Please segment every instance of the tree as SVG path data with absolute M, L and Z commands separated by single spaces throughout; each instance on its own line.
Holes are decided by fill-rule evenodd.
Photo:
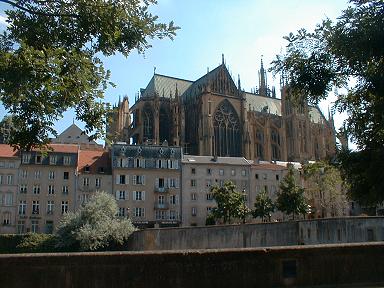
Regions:
M 305 215 L 308 211 L 308 206 L 305 199 L 304 194 L 304 189 L 301 187 L 296 185 L 295 177 L 294 173 L 294 169 L 292 165 L 288 165 L 288 172 L 286 176 L 282 180 L 280 184 L 280 192 L 277 193 L 276 205 L 277 209 L 289 215 L 292 214 L 294 219 L 296 214 L 301 214 Z
M 327 19 L 317 26 L 314 32 L 310 33 L 303 29 L 299 30 L 296 35 L 291 33 L 285 38 L 288 42 L 285 55 L 278 55 L 273 64 L 272 71 L 281 73 L 287 86 L 287 93 L 290 99 L 300 102 L 306 100 L 316 104 L 320 100 L 325 98 L 332 89 L 346 88 L 346 93 L 339 95 L 334 107 L 340 112 L 346 112 L 349 116 L 346 122 L 346 130 L 358 147 L 359 152 L 343 151 L 338 157 L 345 179 L 351 183 L 351 197 L 366 204 L 375 204 L 384 201 L 384 194 L 381 183 L 384 176 L 383 162 L 377 161 L 371 163 L 364 161 L 384 154 L 384 119 L 383 115 L 384 103 L 384 2 L 380 0 L 350 0 L 351 6 L 344 10 L 338 20 L 334 23 Z
M 65 214 L 61 220 L 56 233 L 58 237 L 58 247 L 78 248 L 83 251 L 92 250 L 96 250 L 107 247 L 112 244 L 123 244 L 124 242 L 135 229 L 130 220 L 131 219 L 121 219 L 117 216 L 118 208 L 116 201 L 113 196 L 104 192 L 97 192 L 90 198 L 89 202 L 82 207 L 76 213 L 70 212 Z
M 310 163 L 303 166 L 305 183 L 305 192 L 308 199 L 311 199 L 314 205 L 319 211 L 324 218 L 328 215 L 335 216 L 343 216 L 348 207 L 348 204 L 345 185 L 342 180 L 340 171 L 336 166 L 323 162 L 318 162 L 314 163 Z
M 113 85 L 109 80 L 110 72 L 105 70 L 99 56 L 108 56 L 119 53 L 127 57 L 133 48 L 141 53 L 151 46 L 147 39 L 158 38 L 173 38 L 177 29 L 172 22 L 168 24 L 158 23 L 158 17 L 148 11 L 150 6 L 156 4 L 156 0 L 137 1 L 133 0 L 59 0 L 51 1 L 29 0 L 0 0 L 11 5 L 13 9 L 5 12 L 8 18 L 8 25 L 5 32 L 0 36 L 0 100 L 8 112 L 14 115 L 13 121 L 18 129 L 11 137 L 10 143 L 18 148 L 29 150 L 35 146 L 47 146 L 49 133 L 57 134 L 53 127 L 55 121 L 62 117 L 63 112 L 71 108 L 75 110 L 77 120 L 85 122 L 85 131 L 92 139 L 103 135 L 103 128 L 105 124 L 106 106 L 103 102 L 104 92 L 108 85 Z
M 213 194 L 213 199 L 217 202 L 217 207 L 214 208 L 211 213 L 215 219 L 223 219 L 223 223 L 231 223 L 231 218 L 236 218 L 241 219 L 244 223 L 249 211 L 248 207 L 245 204 L 245 197 L 244 193 L 236 192 L 236 186 L 230 181 L 225 182 L 223 187 L 215 186 L 210 189 Z
M 254 204 L 254 208 L 251 213 L 254 218 L 261 217 L 263 221 L 265 217 L 268 217 L 270 222 L 271 217 L 271 213 L 273 213 L 275 209 L 275 206 L 272 200 L 268 195 L 266 191 L 264 190 L 256 196 L 255 202 Z
M 14 124 L 13 126 L 12 116 L 9 116 L 7 115 L 1 120 L 0 125 L 0 143 L 3 144 L 9 144 L 10 138 L 10 137 L 15 129 Z

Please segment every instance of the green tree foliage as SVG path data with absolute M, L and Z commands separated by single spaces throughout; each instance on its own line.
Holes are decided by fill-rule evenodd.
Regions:
M 18 148 L 29 149 L 35 146 L 43 146 L 49 142 L 48 133 L 56 134 L 53 125 L 56 120 L 60 119 L 65 111 L 71 108 L 75 110 L 76 118 L 84 122 L 86 134 L 93 133 L 91 139 L 103 135 L 103 128 L 105 124 L 106 106 L 103 102 L 104 92 L 108 85 L 113 85 L 109 80 L 110 72 L 104 69 L 100 56 L 109 56 L 119 52 L 126 57 L 132 49 L 136 49 L 141 53 L 151 46 L 147 39 L 158 38 L 173 38 L 177 29 L 172 22 L 166 24 L 158 22 L 158 17 L 148 11 L 151 5 L 156 4 L 156 0 L 139 1 L 135 0 L 59 0 L 51 1 L 29 0 L 0 0 L 11 5 L 12 9 L 5 12 L 9 23 L 5 32 L 0 37 L 0 100 L 8 112 L 14 115 L 14 122 L 18 130 L 11 135 L 11 143 Z
M 92 196 L 87 204 L 74 213 L 71 212 L 64 215 L 58 227 L 56 234 L 58 238 L 58 247 L 66 247 L 75 249 L 77 248 L 84 251 L 91 250 L 96 250 L 104 248 L 112 244 L 123 244 L 124 242 L 135 229 L 130 220 L 131 219 L 121 219 L 117 216 L 118 208 L 116 201 L 113 196 L 104 192 L 97 192 Z
M 351 183 L 351 197 L 366 204 L 375 204 L 384 201 L 384 194 L 381 183 L 384 176 L 383 164 L 379 161 L 370 162 L 365 161 L 384 154 L 384 17 L 384 2 L 380 0 L 351 0 L 351 6 L 344 11 L 334 24 L 328 18 L 316 27 L 314 32 L 310 33 L 303 29 L 296 34 L 291 34 L 285 38 L 288 42 L 285 55 L 278 55 L 273 64 L 273 72 L 281 72 L 287 84 L 287 91 L 290 98 L 299 101 L 308 100 L 313 103 L 326 98 L 331 89 L 346 88 L 347 93 L 339 94 L 335 106 L 338 111 L 347 113 L 349 117 L 346 121 L 346 130 L 358 147 L 359 152 L 343 151 L 339 158 L 346 180 Z
M 3 144 L 9 144 L 10 139 L 10 135 L 15 131 L 15 126 L 13 125 L 12 116 L 8 116 L 8 115 L 1 120 L 0 125 L 0 143 Z
M 215 219 L 223 219 L 223 223 L 231 223 L 231 218 L 240 219 L 245 222 L 246 217 L 249 213 L 249 210 L 245 203 L 245 197 L 244 193 L 236 191 L 236 186 L 230 181 L 225 182 L 223 187 L 214 186 L 210 189 L 213 194 L 213 199 L 216 201 L 217 207 L 214 208 L 211 213 Z
M 323 216 L 343 216 L 347 210 L 348 204 L 346 192 L 346 188 L 341 177 L 340 171 L 336 166 L 323 162 L 317 162 L 304 165 L 303 167 L 304 173 L 304 177 L 306 185 L 305 192 L 308 199 L 312 199 L 317 209 L 321 209 L 323 211 L 318 211 L 325 215 Z M 320 204 L 317 208 L 316 204 Z
M 263 221 L 265 217 L 268 217 L 270 222 L 271 217 L 271 213 L 273 213 L 275 209 L 275 206 L 272 200 L 268 195 L 266 191 L 264 190 L 256 196 L 255 202 L 254 204 L 254 208 L 251 212 L 254 218 L 261 217 Z
M 288 168 L 288 172 L 286 176 L 282 180 L 280 184 L 280 191 L 281 192 L 277 193 L 276 206 L 278 210 L 287 214 L 288 215 L 292 214 L 294 219 L 296 214 L 300 215 L 301 214 L 305 215 L 308 211 L 308 205 L 304 196 L 304 189 L 296 184 L 294 172 L 294 169 L 291 164 Z

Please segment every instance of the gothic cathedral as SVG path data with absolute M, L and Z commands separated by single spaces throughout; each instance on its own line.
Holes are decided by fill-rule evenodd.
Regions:
M 247 159 L 273 161 L 297 161 L 318 160 L 334 156 L 336 147 L 336 139 L 332 114 L 326 119 L 318 107 L 305 104 L 300 107 L 292 106 L 286 96 L 283 84 L 281 90 L 281 99 L 276 98 L 275 89 L 267 87 L 266 74 L 262 61 L 259 73 L 259 86 L 251 92 L 245 92 L 241 87 L 239 78 L 236 85 L 227 69 L 223 59 L 222 64 L 195 81 L 190 81 L 162 75 L 154 74 L 146 88 L 141 90 L 133 106 L 129 108 L 127 96 L 117 105 L 109 116 L 109 125 L 107 125 L 107 137 L 113 141 L 122 141 L 134 144 L 164 144 L 184 147 L 184 154 L 220 156 L 242 156 Z

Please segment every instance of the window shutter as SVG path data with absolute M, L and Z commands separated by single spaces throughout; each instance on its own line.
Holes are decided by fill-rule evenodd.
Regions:
M 177 178 L 175 178 L 175 188 L 179 188 L 179 179 Z
M 156 188 L 159 188 L 159 178 L 156 178 L 155 185 Z
M 145 191 L 142 191 L 142 199 L 144 202 L 145 198 Z
M 135 185 L 136 185 L 136 175 L 133 175 L 132 178 L 132 184 Z
M 145 175 L 142 175 L 142 184 L 145 185 Z
M 176 200 L 175 198 L 176 202 L 175 200 L 176 204 L 179 204 L 179 196 L 177 195 L 175 196 Z
M 116 184 L 120 184 L 120 176 L 118 173 L 116 176 Z
M 179 168 L 178 165 L 178 160 L 174 160 L 174 169 L 178 169 Z
M 120 195 L 118 194 L 120 194 L 119 191 L 116 191 L 115 194 L 116 200 L 119 200 Z
M 132 200 L 137 200 L 136 197 L 136 191 L 132 191 Z
M 127 175 L 129 174 L 125 175 L 125 179 L 126 177 L 125 182 L 126 180 L 125 184 L 129 184 L 129 175 Z

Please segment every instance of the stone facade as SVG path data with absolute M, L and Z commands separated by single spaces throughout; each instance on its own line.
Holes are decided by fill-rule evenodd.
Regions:
M 274 88 L 269 89 L 266 80 L 266 72 L 261 64 L 259 87 L 251 92 L 246 92 L 241 89 L 240 77 L 236 85 L 229 73 L 223 60 L 222 64 L 196 81 L 192 81 L 156 74 L 152 78 L 146 88 L 142 89 L 133 106 L 129 108 L 128 98 L 124 99 L 114 110 L 109 120 L 108 133 L 115 140 L 136 144 L 151 143 L 159 145 L 165 140 L 170 145 L 181 146 L 187 154 L 206 156 L 243 157 L 247 159 L 254 159 L 270 161 L 303 161 L 323 159 L 335 155 L 335 133 L 333 119 L 330 114 L 327 120 L 317 106 L 312 106 L 305 104 L 299 107 L 294 107 L 286 97 L 286 89 L 282 86 L 281 92 L 282 98 L 277 100 Z M 132 122 L 128 116 L 131 112 Z

